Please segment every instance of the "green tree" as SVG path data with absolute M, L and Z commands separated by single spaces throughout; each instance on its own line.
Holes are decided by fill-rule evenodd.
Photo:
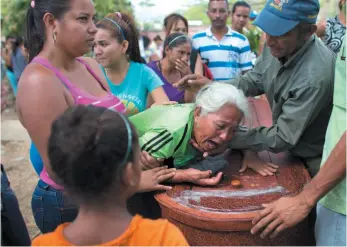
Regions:
M 1 0 L 1 9 L 2 17 L 1 15 L 2 27 L 2 35 L 7 35 L 11 34 L 16 35 L 24 35 L 26 16 L 27 9 L 30 7 L 30 0 Z M 109 13 L 118 11 L 121 12 L 126 12 L 130 14 L 133 14 L 132 8 L 130 0 L 94 0 L 95 7 L 97 12 L 97 17 L 98 19 L 102 18 Z
M 22 0 L 2 0 L 1 3 L 1 11 L 2 15 L 1 17 L 2 35 L 7 35 L 11 34 L 16 35 L 24 35 L 26 17 L 26 13 L 27 9 L 30 5 L 30 1 Z
M 101 19 L 102 18 L 109 13 L 118 12 L 125 12 L 133 15 L 132 6 L 130 0 L 94 0 L 96 10 L 97 14 L 97 19 Z

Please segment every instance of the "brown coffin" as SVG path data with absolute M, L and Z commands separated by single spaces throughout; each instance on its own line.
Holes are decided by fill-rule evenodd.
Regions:
M 261 208 L 261 204 L 272 202 L 285 195 L 294 195 L 301 191 L 303 187 L 310 179 L 309 174 L 300 161 L 290 156 L 286 153 L 274 154 L 267 152 L 258 153 L 265 160 L 281 166 L 275 176 L 264 177 L 248 169 L 242 175 L 238 171 L 241 166 L 242 159 L 239 152 L 233 151 L 230 156 L 229 165 L 224 171 L 224 177 L 220 184 L 214 187 L 204 187 L 188 184 L 175 185 L 171 191 L 154 195 L 162 210 L 162 215 L 180 228 L 186 237 L 190 245 L 222 245 L 226 246 L 251 245 L 278 245 L 289 246 L 310 244 L 307 229 L 307 219 L 293 228 L 287 230 L 274 239 L 262 239 L 257 235 L 249 234 L 252 226 L 251 221 Z M 271 126 L 271 112 L 266 101 L 250 99 L 250 110 L 252 114 L 252 120 L 247 124 L 251 126 Z M 231 181 L 240 181 L 241 186 L 232 186 Z

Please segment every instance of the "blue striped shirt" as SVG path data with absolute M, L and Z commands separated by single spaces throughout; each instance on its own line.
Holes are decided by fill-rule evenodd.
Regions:
M 228 27 L 228 31 L 219 42 L 212 33 L 210 28 L 204 32 L 197 33 L 193 37 L 193 45 L 195 49 L 199 50 L 202 58 L 208 61 L 208 66 L 212 73 L 215 80 L 227 80 L 235 77 L 243 71 L 252 69 L 252 58 L 253 58 L 250 47 L 249 42 L 245 36 L 235 31 Z

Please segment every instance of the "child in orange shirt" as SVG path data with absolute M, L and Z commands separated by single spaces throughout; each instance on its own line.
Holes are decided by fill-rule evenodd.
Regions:
M 126 207 L 126 200 L 138 190 L 141 171 L 139 163 L 140 151 L 136 131 L 126 117 L 116 112 L 104 108 L 78 105 L 69 109 L 53 123 L 48 146 L 48 154 L 52 169 L 51 174 L 64 186 L 65 190 L 79 205 L 78 217 L 71 223 L 62 224 L 53 232 L 39 236 L 33 240 L 32 246 L 70 246 L 74 245 L 123 246 L 145 245 L 154 246 L 189 246 L 180 230 L 166 220 L 153 220 L 145 219 L 138 215 L 131 216 Z

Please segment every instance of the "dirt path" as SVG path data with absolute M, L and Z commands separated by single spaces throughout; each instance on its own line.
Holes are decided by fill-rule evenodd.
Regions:
M 31 203 L 31 199 L 32 193 L 37 183 L 38 178 L 29 160 L 29 152 L 30 140 L 28 134 L 18 121 L 16 114 L 12 109 L 1 113 L 1 161 L 9 178 L 11 186 L 18 199 L 21 211 L 23 215 L 31 238 L 39 234 L 39 231 L 32 216 Z

